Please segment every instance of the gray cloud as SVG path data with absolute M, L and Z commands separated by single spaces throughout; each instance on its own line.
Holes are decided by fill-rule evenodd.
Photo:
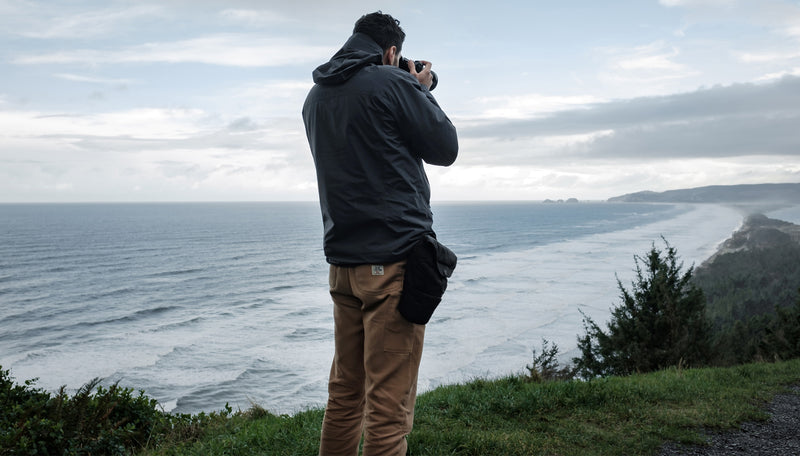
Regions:
M 251 118 L 247 117 L 240 117 L 229 123 L 227 127 L 229 131 L 238 132 L 242 132 L 258 130 L 260 128 Z
M 794 115 L 777 117 L 769 116 L 735 116 L 660 125 L 654 128 L 636 126 L 623 129 L 611 136 L 600 138 L 585 148 L 584 153 L 601 157 L 682 158 L 717 158 L 754 155 L 789 155 L 800 156 L 800 137 L 796 131 L 800 121 L 800 115 Z
M 211 171 L 210 169 L 206 169 L 194 163 L 183 162 L 174 160 L 162 160 L 155 163 L 159 168 L 164 176 L 170 178 L 184 178 L 190 180 L 203 180 L 207 178 Z
M 602 158 L 729 157 L 752 155 L 800 155 L 800 77 L 787 76 L 775 82 L 764 84 L 738 84 L 667 96 L 648 97 L 594 104 L 585 109 L 562 111 L 543 118 L 524 120 L 498 121 L 461 129 L 459 134 L 464 138 L 499 139 L 522 141 L 553 136 L 583 135 L 603 131 L 614 131 L 588 142 L 559 148 L 560 152 L 575 156 Z

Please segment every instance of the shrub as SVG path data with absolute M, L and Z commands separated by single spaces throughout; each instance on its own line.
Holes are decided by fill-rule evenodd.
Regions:
M 705 315 L 705 299 L 702 291 L 691 282 L 693 267 L 682 273 L 683 263 L 679 264 L 676 250 L 665 241 L 666 249 L 662 251 L 653 246 L 645 257 L 635 256 L 636 276 L 630 292 L 616 279 L 621 293 L 622 304 L 612 310 L 612 316 L 605 333 L 590 317 L 584 315 L 585 336 L 578 338 L 578 347 L 581 352 L 581 357 L 573 359 L 579 374 L 585 378 L 612 375 L 625 375 L 637 372 L 648 372 L 679 365 L 705 365 L 710 357 L 710 324 Z
M 549 340 L 543 339 L 541 352 L 538 355 L 536 349 L 532 350 L 533 360 L 531 365 L 526 365 L 526 368 L 529 372 L 528 380 L 532 382 L 539 383 L 546 381 L 568 380 L 574 378 L 574 369 L 570 366 L 560 366 L 557 356 L 559 352 L 559 347 L 555 344 L 550 345 Z
M 158 409 L 156 401 L 145 396 L 143 391 L 133 395 L 133 390 L 115 385 L 105 388 L 99 385 L 100 380 L 96 379 L 83 386 L 73 397 L 68 397 L 63 386 L 55 396 L 39 388 L 34 387 L 35 380 L 26 380 L 23 385 L 15 384 L 10 376 L 10 371 L 0 369 L 0 425 L 0 454 L 53 455 L 101 454 L 112 455 L 126 454 L 129 449 L 140 448 L 146 445 L 156 427 L 167 422 L 167 415 Z

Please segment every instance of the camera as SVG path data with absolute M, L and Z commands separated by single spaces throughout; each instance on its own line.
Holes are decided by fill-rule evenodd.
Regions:
M 401 56 L 400 59 L 399 67 L 404 70 L 410 72 L 408 65 L 409 59 Z M 438 78 L 435 72 L 431 71 L 432 79 L 432 83 L 430 89 L 431 91 L 437 86 L 438 82 Z M 425 65 L 420 61 L 416 59 L 415 64 L 415 69 L 417 73 L 423 71 Z

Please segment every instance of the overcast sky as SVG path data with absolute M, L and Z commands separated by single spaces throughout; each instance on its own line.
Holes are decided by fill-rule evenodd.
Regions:
M 359 15 L 381 9 L 399 19 L 407 34 L 403 55 L 432 61 L 440 81 L 433 93 L 459 130 L 460 158 L 449 168 L 427 167 L 435 200 L 486 200 L 599 199 L 642 190 L 658 191 L 707 185 L 800 182 L 800 0 L 765 0 L 497 1 L 321 1 L 173 0 L 151 1 L 54 1 L 0 0 L 0 202 L 317 200 L 314 170 L 300 114 L 314 68 L 328 59 L 344 43 Z

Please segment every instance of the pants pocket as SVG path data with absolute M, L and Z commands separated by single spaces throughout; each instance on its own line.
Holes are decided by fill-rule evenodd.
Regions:
M 408 355 L 413 351 L 416 337 L 416 325 L 407 321 L 395 312 L 396 318 L 385 322 L 383 333 L 383 348 L 385 352 Z
M 338 270 L 339 268 L 333 265 L 329 265 L 329 289 L 330 291 L 334 291 L 337 282 Z
M 364 299 L 372 300 L 382 296 L 387 296 L 399 292 L 403 286 L 404 271 L 405 262 L 399 262 L 385 265 L 362 265 L 358 266 L 353 269 L 354 280 L 353 287 L 354 292 L 359 295 L 366 295 Z

